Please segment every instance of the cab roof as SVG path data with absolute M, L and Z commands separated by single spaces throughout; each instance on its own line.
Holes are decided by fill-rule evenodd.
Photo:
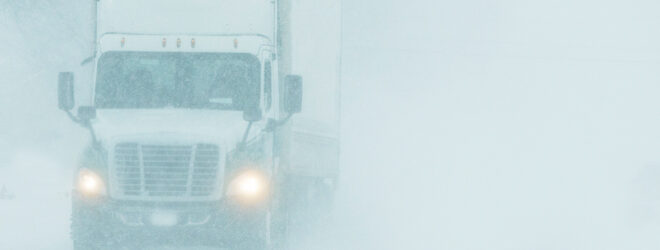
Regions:
M 269 0 L 99 0 L 98 5 L 97 38 L 109 34 L 150 34 L 173 35 L 213 35 L 217 34 L 246 35 L 257 35 L 266 37 L 273 42 L 275 31 L 275 1 Z

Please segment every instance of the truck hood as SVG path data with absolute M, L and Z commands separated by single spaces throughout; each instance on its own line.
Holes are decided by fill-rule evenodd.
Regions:
M 172 140 L 184 140 L 189 141 L 200 140 L 235 146 L 241 139 L 248 123 L 242 119 L 242 111 L 198 110 L 165 109 L 166 110 L 97 110 L 97 118 L 91 123 L 100 142 L 107 145 L 120 141 L 125 138 L 148 138 L 177 143 Z M 252 134 L 258 129 L 253 129 Z

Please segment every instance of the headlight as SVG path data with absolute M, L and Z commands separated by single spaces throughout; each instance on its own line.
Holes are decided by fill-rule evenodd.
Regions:
M 257 200 L 264 197 L 268 192 L 268 181 L 266 177 L 263 173 L 256 171 L 247 171 L 238 175 L 232 179 L 228 187 L 226 195 L 239 198 L 243 200 Z
M 83 195 L 88 196 L 93 196 L 104 195 L 106 191 L 105 189 L 105 185 L 103 181 L 98 174 L 86 169 L 84 169 L 79 172 L 78 179 L 78 189 Z

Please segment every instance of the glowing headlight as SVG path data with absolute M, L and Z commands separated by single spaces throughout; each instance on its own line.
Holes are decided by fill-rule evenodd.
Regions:
M 105 193 L 105 186 L 101 178 L 95 173 L 89 170 L 84 169 L 79 172 L 78 181 L 78 190 L 82 193 L 87 196 L 93 196 L 100 195 Z
M 239 196 L 243 198 L 252 199 L 261 197 L 267 193 L 268 189 L 268 183 L 266 177 L 262 173 L 255 171 L 248 171 L 238 175 L 232 180 L 229 185 L 227 191 L 227 196 Z

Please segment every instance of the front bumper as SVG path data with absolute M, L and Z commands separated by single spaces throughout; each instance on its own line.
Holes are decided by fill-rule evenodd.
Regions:
M 196 243 L 202 245 L 216 245 L 222 242 L 238 238 L 247 231 L 251 230 L 260 223 L 267 211 L 264 207 L 246 207 L 226 200 L 203 202 L 149 202 L 123 201 L 100 198 L 91 199 L 78 195 L 73 196 L 72 233 L 93 231 L 103 235 L 105 239 L 118 243 L 137 242 L 141 244 L 166 244 L 171 245 Z

